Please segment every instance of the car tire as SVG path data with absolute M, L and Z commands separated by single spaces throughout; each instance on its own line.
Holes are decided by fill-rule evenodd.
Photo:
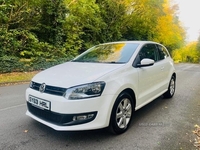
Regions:
M 125 132 L 128 128 L 131 122 L 134 110 L 135 110 L 135 108 L 133 104 L 133 100 L 131 96 L 126 92 L 124 92 L 120 94 L 116 100 L 112 110 L 110 121 L 109 130 L 114 134 L 121 134 Z
M 172 76 L 171 80 L 170 78 L 170 82 L 168 88 L 168 90 L 162 95 L 166 98 L 172 98 L 175 92 L 176 85 L 176 81 L 175 76 Z

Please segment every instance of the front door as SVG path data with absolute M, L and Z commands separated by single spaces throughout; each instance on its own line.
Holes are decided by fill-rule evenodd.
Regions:
M 137 108 L 138 106 L 138 109 L 145 105 L 154 99 L 159 95 L 160 90 L 159 83 L 161 79 L 162 75 L 162 70 L 161 72 L 162 67 L 159 62 L 157 56 L 157 46 L 156 48 L 155 44 L 146 44 L 140 51 L 138 55 L 139 59 L 139 63 L 142 59 L 147 58 L 152 59 L 155 61 L 154 65 L 146 67 L 143 67 L 137 68 L 138 72 L 138 77 L 139 75 L 138 82 L 138 89 L 139 93 L 138 97 L 138 101 L 136 105 Z

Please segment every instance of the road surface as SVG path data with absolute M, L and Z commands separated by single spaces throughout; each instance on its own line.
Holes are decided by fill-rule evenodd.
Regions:
M 0 87 L 0 150 L 75 150 L 79 149 L 84 150 L 177 150 L 181 149 L 186 150 L 196 150 L 193 145 L 195 137 L 192 132 L 195 124 L 200 124 L 200 65 L 196 64 L 176 64 L 177 76 L 177 87 L 175 95 L 172 99 L 164 99 L 160 97 L 135 113 L 133 121 L 128 131 L 121 135 L 116 136 L 112 135 L 104 129 L 91 131 L 67 132 L 59 132 L 39 123 L 25 115 L 26 110 L 25 95 L 25 91 L 29 84 L 16 85 Z

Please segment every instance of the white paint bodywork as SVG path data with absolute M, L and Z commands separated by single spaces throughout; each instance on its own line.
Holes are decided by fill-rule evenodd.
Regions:
M 135 58 L 140 49 L 144 44 L 150 42 L 139 42 L 140 44 L 128 63 L 124 64 L 95 63 L 68 62 L 48 69 L 36 75 L 32 80 L 32 81 L 40 83 L 44 83 L 48 85 L 67 88 L 87 83 L 102 81 L 106 82 L 105 88 L 101 96 L 92 98 L 76 100 L 69 100 L 62 96 L 57 96 L 39 92 L 29 88 L 26 91 L 26 99 L 28 102 L 28 96 L 32 95 L 39 98 L 47 100 L 51 102 L 51 111 L 63 114 L 67 114 L 82 113 L 96 111 L 98 112 L 96 118 L 92 121 L 88 123 L 70 126 L 59 126 L 43 120 L 37 117 L 32 114 L 27 110 L 26 114 L 36 120 L 56 130 L 86 130 L 102 128 L 107 127 L 109 124 L 110 117 L 113 106 L 116 99 L 121 92 L 126 89 L 131 89 L 135 94 L 135 98 L 136 103 L 135 110 L 137 110 L 147 104 L 167 91 L 170 79 L 175 70 L 173 66 L 173 60 L 169 57 L 163 60 L 154 63 L 154 65 L 146 67 L 134 68 L 132 65 Z

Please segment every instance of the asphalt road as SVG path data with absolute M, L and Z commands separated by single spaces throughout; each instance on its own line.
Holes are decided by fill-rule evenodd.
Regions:
M 29 86 L 26 84 L 0 87 L 0 150 L 75 150 L 79 149 L 84 150 L 157 150 L 196 150 L 193 145 L 195 137 L 192 132 L 195 124 L 200 124 L 200 65 L 196 64 L 176 64 L 177 74 L 177 87 L 175 95 L 172 99 L 164 99 L 160 97 L 146 106 L 136 112 L 134 116 L 134 119 L 128 131 L 121 135 L 115 136 L 110 134 L 105 129 L 90 131 L 68 132 L 59 132 L 52 129 L 37 122 L 25 115 L 26 110 L 25 97 L 25 89 Z

